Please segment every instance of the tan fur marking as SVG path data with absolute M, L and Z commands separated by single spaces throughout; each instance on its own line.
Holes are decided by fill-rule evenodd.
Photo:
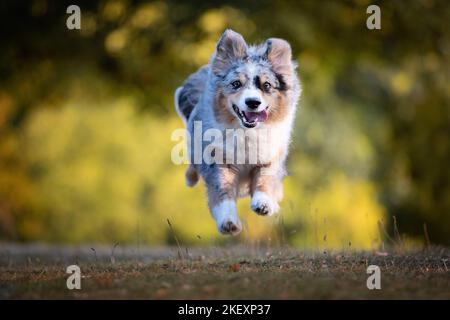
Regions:
M 269 116 L 266 122 L 268 124 L 280 122 L 280 121 L 284 120 L 288 113 L 290 107 L 285 93 L 277 91 L 270 95 L 266 95 L 265 98 L 267 100 L 270 107 L 269 110 Z
M 232 112 L 228 106 L 228 102 L 227 99 L 223 93 L 223 91 L 219 89 L 216 94 L 215 98 L 214 111 L 215 116 L 218 122 L 229 124 L 230 124 L 234 123 L 232 122 L 237 120 L 237 119 L 232 113 Z
M 283 196 L 282 188 L 282 184 L 280 180 L 276 177 L 272 175 L 266 175 L 262 174 L 262 171 L 259 167 L 253 174 L 252 178 L 251 189 L 251 195 L 258 191 L 265 193 L 277 202 L 281 200 Z
M 251 195 L 258 191 L 265 193 L 278 202 L 282 199 L 283 195 L 281 179 L 278 177 L 276 167 L 281 161 L 284 156 L 283 151 L 280 151 L 274 159 L 272 159 L 272 163 L 257 166 L 251 171 L 250 176 L 251 180 L 250 191 Z

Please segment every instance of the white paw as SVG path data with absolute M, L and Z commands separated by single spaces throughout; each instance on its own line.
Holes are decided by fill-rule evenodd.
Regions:
M 251 209 L 260 215 L 266 215 L 270 216 L 274 214 L 279 211 L 279 207 L 278 203 L 274 200 L 267 194 L 263 192 L 259 191 L 258 191 L 253 194 L 253 196 L 251 202 Z
M 237 212 L 235 201 L 225 200 L 212 209 L 212 215 L 216 221 L 217 227 L 220 233 L 227 235 L 235 235 L 239 234 L 242 230 L 242 226 L 239 218 Z

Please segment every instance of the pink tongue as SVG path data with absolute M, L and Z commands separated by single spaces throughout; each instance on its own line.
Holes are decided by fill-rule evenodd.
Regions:
M 266 110 L 264 110 L 260 112 L 245 112 L 244 110 L 244 113 L 246 117 L 249 122 L 256 122 L 254 121 L 262 122 L 266 121 L 268 117 L 268 114 Z

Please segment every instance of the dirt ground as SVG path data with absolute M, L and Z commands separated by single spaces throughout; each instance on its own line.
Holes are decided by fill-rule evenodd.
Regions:
M 144 248 L 113 246 L 109 247 L 97 247 L 85 246 L 79 247 L 36 245 L 0 244 L 0 299 L 7 299 L 450 299 L 450 252 L 449 248 L 435 247 L 418 251 L 401 252 L 394 250 L 383 252 L 365 252 L 345 251 L 339 252 L 295 250 L 291 248 L 257 248 L 240 246 L 197 248 Z M 81 290 L 67 290 L 66 282 L 70 274 L 66 273 L 66 267 L 74 263 L 81 268 Z M 368 265 L 378 265 L 381 272 L 381 290 L 369 290 L 366 285 Z

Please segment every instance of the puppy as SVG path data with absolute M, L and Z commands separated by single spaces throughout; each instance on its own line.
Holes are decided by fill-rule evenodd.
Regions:
M 175 107 L 186 126 L 188 136 L 194 136 L 199 127 L 204 134 L 203 138 L 200 142 L 200 151 L 193 148 L 192 138 L 188 140 L 190 165 L 186 173 L 186 184 L 193 187 L 201 177 L 206 182 L 209 208 L 221 234 L 238 235 L 243 227 L 237 214 L 236 201 L 238 197 L 251 196 L 251 209 L 260 215 L 271 216 L 279 210 L 279 202 L 282 198 L 282 180 L 285 175 L 285 165 L 297 103 L 300 95 L 300 86 L 296 71 L 296 65 L 292 60 L 291 47 L 287 41 L 275 38 L 268 39 L 264 44 L 249 47 L 241 35 L 231 30 L 226 30 L 218 42 L 209 64 L 201 68 L 187 79 L 175 92 Z M 234 153 L 244 151 L 243 161 L 236 161 Z M 205 140 L 206 132 L 213 129 L 215 133 Z M 222 142 L 217 136 L 233 138 Z M 215 140 L 211 143 L 211 136 L 215 136 Z

